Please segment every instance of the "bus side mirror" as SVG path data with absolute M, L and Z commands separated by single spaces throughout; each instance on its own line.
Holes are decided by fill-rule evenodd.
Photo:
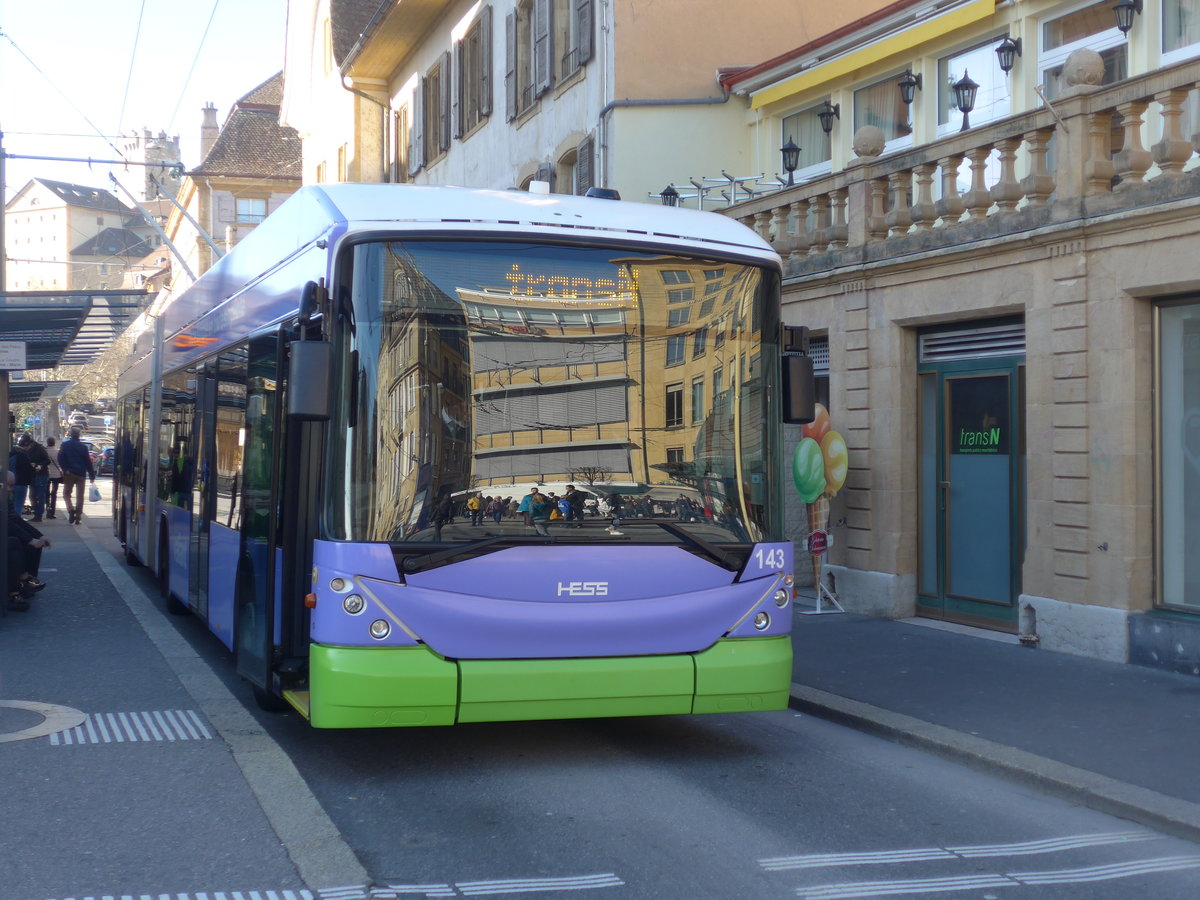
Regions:
M 808 328 L 782 325 L 781 333 L 782 398 L 783 402 L 782 421 L 789 424 L 807 424 L 815 419 L 816 398 L 814 369 L 812 359 L 807 355 L 808 345 Z
M 326 341 L 296 341 L 290 344 L 290 354 L 287 391 L 289 416 L 296 419 L 312 421 L 326 421 L 330 418 L 331 410 L 332 344 Z

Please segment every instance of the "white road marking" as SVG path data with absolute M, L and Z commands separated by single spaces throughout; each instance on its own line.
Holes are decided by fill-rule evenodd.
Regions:
M 149 894 L 110 894 L 63 898 L 63 900 L 317 900 L 316 895 L 308 890 L 300 889 L 298 890 L 279 890 L 240 892 L 236 891 L 228 892 L 165 893 Z
M 512 879 L 491 881 L 459 882 L 454 884 L 462 894 L 469 896 L 514 893 L 577 890 L 623 886 L 624 882 L 612 872 L 603 874 L 558 878 Z
M 78 710 L 69 707 L 32 701 L 12 700 L 0 700 L 0 707 L 19 709 L 33 712 L 43 717 L 43 721 L 36 725 L 14 732 L 0 733 L 0 743 L 12 742 L 46 736 L 70 728 L 74 728 L 85 720 L 85 714 Z
M 82 723 L 49 735 L 51 745 L 59 746 L 121 742 L 168 742 L 211 739 L 211 733 L 194 710 L 167 710 L 166 711 L 105 713 L 87 715 Z
M 1130 831 L 1071 836 L 1034 841 L 1004 844 L 865 852 L 815 854 L 758 860 L 761 867 L 770 871 L 777 871 L 824 867 L 887 864 L 891 863 L 1040 854 L 1064 850 L 1157 839 L 1158 835 L 1148 832 Z
M 393 884 L 384 889 L 371 889 L 371 900 L 388 900 L 410 896 L 433 897 L 453 897 L 458 896 L 454 888 L 449 884 Z
M 851 898 L 879 897 L 919 893 L 937 893 L 995 887 L 1039 886 L 1055 884 L 1081 884 L 1149 874 L 1200 868 L 1200 856 L 1177 856 L 1096 866 L 1038 872 L 1000 873 L 937 878 L 830 884 L 796 888 L 797 895 L 808 900 L 847 900 Z

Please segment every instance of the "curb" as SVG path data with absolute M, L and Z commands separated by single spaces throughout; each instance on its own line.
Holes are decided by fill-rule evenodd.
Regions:
M 1173 836 L 1200 844 L 1200 805 L 1169 796 L 1021 750 L 809 687 L 793 683 L 790 690 L 790 708 L 908 746 L 932 753 L 952 761 L 1028 784 L 1046 792 L 1102 812 L 1130 820 Z

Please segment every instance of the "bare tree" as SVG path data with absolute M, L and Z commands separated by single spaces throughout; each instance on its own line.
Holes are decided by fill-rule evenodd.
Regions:
M 608 482 L 611 478 L 611 473 L 603 467 L 599 466 L 580 466 L 569 470 L 569 474 L 572 479 L 586 482 L 589 487 L 594 487 L 597 482 Z

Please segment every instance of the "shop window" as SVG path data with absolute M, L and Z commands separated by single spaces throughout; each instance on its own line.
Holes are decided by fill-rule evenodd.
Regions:
M 1200 303 L 1164 306 L 1158 309 L 1159 403 L 1157 414 L 1161 456 L 1158 501 L 1161 521 L 1159 563 L 1161 575 L 1160 602 L 1165 606 L 1200 612 L 1200 556 L 1193 551 L 1200 543 Z

